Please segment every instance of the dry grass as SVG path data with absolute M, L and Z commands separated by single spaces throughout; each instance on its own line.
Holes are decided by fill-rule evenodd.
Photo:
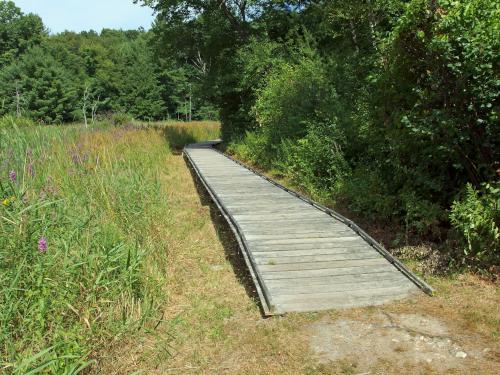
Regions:
M 162 194 L 172 208 L 167 216 L 158 218 L 151 226 L 151 233 L 163 247 L 156 250 L 148 263 L 150 275 L 164 280 L 162 293 L 167 297 L 162 316 L 149 330 L 127 338 L 121 338 L 111 343 L 99 362 L 99 373 L 124 374 L 139 370 L 146 374 L 356 374 L 363 372 L 356 366 L 356 358 L 349 358 L 333 363 L 319 363 L 310 348 L 310 324 L 326 318 L 334 320 L 343 318 L 367 320 L 376 312 L 405 313 L 419 314 L 436 317 L 448 325 L 458 341 L 468 338 L 481 347 L 492 348 L 487 357 L 479 362 L 469 361 L 466 368 L 475 373 L 494 373 L 498 363 L 499 292 L 497 286 L 469 275 L 452 278 L 436 278 L 430 281 L 438 291 L 437 297 L 422 296 L 382 307 L 306 314 L 294 314 L 266 319 L 262 317 L 237 246 L 230 231 L 201 188 L 195 185 L 193 177 L 181 155 L 172 154 L 163 162 L 168 166 L 161 174 Z M 400 368 L 397 355 L 405 353 L 394 351 L 394 361 L 378 360 L 375 353 L 371 373 L 440 373 L 430 365 Z

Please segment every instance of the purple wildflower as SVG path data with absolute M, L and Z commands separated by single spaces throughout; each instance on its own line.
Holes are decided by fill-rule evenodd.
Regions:
M 47 239 L 45 237 L 41 237 L 38 242 L 38 248 L 41 253 L 45 253 L 47 250 Z
M 36 176 L 35 175 L 34 165 L 31 161 L 27 166 L 27 170 L 29 175 L 32 177 Z
M 17 173 L 13 170 L 9 172 L 9 178 L 11 181 L 11 182 L 15 183 L 17 180 Z

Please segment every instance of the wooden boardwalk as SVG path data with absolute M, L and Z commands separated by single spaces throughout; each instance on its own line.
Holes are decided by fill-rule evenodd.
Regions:
M 188 145 L 184 150 L 184 155 L 230 225 L 236 236 L 258 292 L 264 312 L 268 315 L 383 304 L 389 301 L 404 298 L 422 289 L 431 295 L 433 289 L 410 272 L 364 232 L 349 220 L 286 189 L 270 180 L 241 165 L 213 148 L 214 141 Z

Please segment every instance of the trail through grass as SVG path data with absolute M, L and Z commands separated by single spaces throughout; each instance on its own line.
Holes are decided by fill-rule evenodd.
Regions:
M 429 280 L 439 293 L 434 297 L 422 296 L 380 307 L 262 318 L 255 293 L 232 233 L 188 168 L 179 151 L 185 142 L 218 138 L 218 124 L 154 124 L 154 129 L 104 127 L 88 131 L 76 126 L 2 130 L 0 139 L 2 198 L 0 212 L 0 330 L 1 372 L 22 374 L 37 368 L 44 373 L 55 374 L 74 373 L 89 364 L 83 371 L 98 374 L 312 374 L 497 373 L 500 356 L 499 338 L 498 286 L 468 275 Z M 403 328 L 383 321 L 382 333 L 390 345 L 393 331 L 410 336 L 408 343 L 399 343 L 384 356 L 359 336 L 356 342 L 371 350 L 361 358 L 356 345 L 344 345 L 345 357 L 337 358 L 332 354 L 340 342 L 331 327 L 375 327 L 386 316 L 396 319 L 409 316 L 422 320 L 438 321 L 448 329 L 444 340 L 469 355 L 464 359 L 456 358 L 454 350 L 438 361 L 418 363 L 413 355 L 421 344 L 436 338 L 417 327 Z M 39 244 L 41 238 L 46 238 L 46 250 Z

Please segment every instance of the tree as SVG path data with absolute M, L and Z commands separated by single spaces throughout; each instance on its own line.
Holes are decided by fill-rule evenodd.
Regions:
M 47 34 L 41 18 L 33 14 L 23 14 L 19 8 L 15 6 L 14 2 L 2 0 L 0 3 L 0 68 L 17 58 L 25 52 L 31 47 L 35 45 L 39 45 Z
M 47 123 L 60 123 L 66 121 L 72 121 L 79 117 L 78 110 L 78 88 L 71 74 L 55 59 L 41 47 L 34 47 L 22 56 L 20 60 L 0 70 L 0 96 L 6 98 L 3 114 L 11 112 L 18 112 L 19 99 L 21 95 L 25 115 Z

